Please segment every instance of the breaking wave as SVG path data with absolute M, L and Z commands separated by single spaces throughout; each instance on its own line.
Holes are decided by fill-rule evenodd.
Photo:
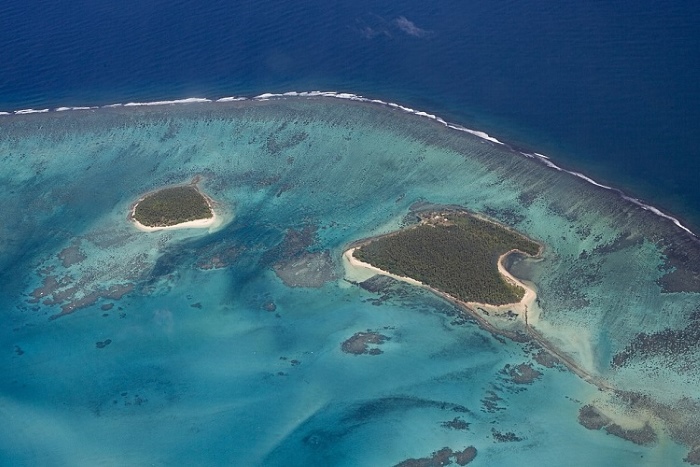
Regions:
M 213 99 L 195 97 L 182 99 L 158 101 L 118 103 L 96 106 L 59 107 L 54 109 L 22 109 L 9 112 L 0 112 L 0 116 L 22 115 L 53 112 L 96 110 L 102 108 L 135 107 L 143 107 L 203 103 L 223 103 L 250 100 L 264 101 L 274 99 L 293 97 L 326 97 L 382 105 L 435 121 L 451 129 L 471 134 L 482 139 L 487 142 L 504 146 L 525 157 L 536 160 L 551 169 L 567 173 L 600 188 L 612 191 L 620 195 L 623 199 L 636 205 L 643 209 L 671 222 L 694 238 L 699 238 L 676 218 L 651 205 L 647 204 L 636 198 L 627 195 L 621 190 L 598 182 L 582 173 L 565 169 L 552 162 L 550 158 L 540 153 L 528 153 L 520 151 L 484 132 L 467 128 L 463 126 L 445 121 L 439 116 L 391 102 L 364 97 L 356 94 L 333 91 L 291 91 L 282 93 L 264 93 L 251 98 L 238 96 L 232 96 Z

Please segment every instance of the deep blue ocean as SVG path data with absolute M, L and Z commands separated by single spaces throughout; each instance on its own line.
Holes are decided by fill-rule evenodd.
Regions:
M 700 5 L 691 1 L 546 2 L 426 1 L 252 2 L 149 0 L 48 2 L 5 0 L 0 9 L 0 355 L 0 465 L 377 466 L 455 465 L 494 466 L 700 466 L 700 240 L 691 232 L 700 233 Z M 538 258 L 510 255 L 503 265 L 530 290 L 521 303 L 500 306 L 457 303 L 422 287 L 353 263 L 350 248 L 359 242 L 415 224 L 419 214 L 458 207 L 501 223 L 541 243 Z M 208 196 L 216 216 L 211 225 L 144 231 L 130 217 L 145 195 L 164 186 L 195 184 Z
M 149 0 L 52 2 L 7 0 L 0 7 L 0 110 L 100 104 L 129 101 L 255 94 L 296 90 L 337 90 L 402 103 L 491 134 L 541 153 L 669 211 L 696 229 L 700 227 L 700 191 L 696 179 L 700 169 L 700 4 L 685 0 L 596 2 L 502 1 L 384 2 L 361 0 L 331 2 L 229 1 L 216 0 L 205 2 Z

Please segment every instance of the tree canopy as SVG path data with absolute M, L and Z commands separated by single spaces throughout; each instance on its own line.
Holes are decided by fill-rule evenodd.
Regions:
M 164 188 L 148 195 L 137 204 L 134 213 L 134 218 L 142 224 L 151 227 L 161 227 L 174 225 L 194 220 L 211 218 L 213 214 L 208 202 L 194 185 Z
M 525 295 L 522 288 L 508 282 L 498 271 L 498 258 L 509 251 L 516 249 L 533 256 L 539 253 L 540 245 L 521 234 L 493 222 L 483 220 L 464 212 L 425 213 L 420 224 L 371 241 L 355 250 L 353 256 L 383 270 L 399 275 L 412 278 L 463 301 L 484 303 L 498 305 L 518 302 Z

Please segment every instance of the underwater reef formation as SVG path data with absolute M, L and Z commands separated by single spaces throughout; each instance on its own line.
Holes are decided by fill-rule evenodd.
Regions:
M 415 459 L 408 459 L 399 463 L 394 467 L 436 467 L 453 465 L 453 462 L 458 465 L 463 466 L 467 465 L 476 458 L 477 452 L 476 447 L 470 446 L 460 451 L 453 451 L 450 447 L 445 447 L 437 451 L 432 453 L 430 457 Z
M 360 355 L 365 354 L 374 355 L 378 355 L 382 353 L 382 350 L 377 347 L 390 339 L 386 336 L 374 331 L 368 330 L 369 331 L 356 333 L 341 344 L 342 351 L 349 354 Z M 369 346 L 374 345 L 374 347 Z

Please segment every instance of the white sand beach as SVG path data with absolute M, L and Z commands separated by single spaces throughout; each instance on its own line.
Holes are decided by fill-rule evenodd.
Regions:
M 518 250 L 510 250 L 499 257 L 497 265 L 499 273 L 509 282 L 524 289 L 525 293 L 520 301 L 516 303 L 500 305 L 493 305 L 475 302 L 467 302 L 466 305 L 473 308 L 478 307 L 497 314 L 509 311 L 514 312 L 529 325 L 536 324 L 539 316 L 539 309 L 535 306 L 536 295 L 536 291 L 531 287 L 521 281 L 508 272 L 503 265 L 503 261 L 508 255 Z
M 376 274 L 381 274 L 415 285 L 426 287 L 426 285 L 419 281 L 405 276 L 400 276 L 380 269 L 368 263 L 361 261 L 353 256 L 353 252 L 357 249 L 352 247 L 343 254 L 346 272 L 346 276 L 353 280 L 364 280 Z M 353 272 L 352 268 L 357 268 Z
M 138 229 L 145 232 L 152 232 L 164 230 L 191 229 L 208 229 L 212 230 L 219 226 L 224 222 L 220 215 L 219 217 L 213 208 L 211 200 L 207 197 L 206 198 L 212 213 L 212 217 L 203 219 L 194 220 L 168 226 L 146 226 L 137 221 L 134 216 L 138 202 L 134 204 L 129 215 L 129 219 L 134 225 Z
M 510 274 L 503 265 L 504 258 L 517 250 L 511 250 L 500 256 L 498 260 L 498 270 L 508 281 L 524 289 L 525 293 L 522 299 L 516 303 L 500 305 L 493 305 L 475 302 L 464 302 L 450 296 L 454 302 L 473 311 L 480 308 L 497 315 L 509 311 L 515 312 L 521 319 L 529 325 L 535 324 L 539 315 L 535 304 L 536 296 L 535 290 Z M 356 248 L 351 248 L 344 252 L 343 260 L 347 278 L 356 281 L 362 281 L 376 274 L 381 274 L 415 285 L 428 288 L 439 295 L 448 295 L 440 291 L 409 277 L 401 276 L 382 270 L 368 263 L 359 260 L 352 255 Z

